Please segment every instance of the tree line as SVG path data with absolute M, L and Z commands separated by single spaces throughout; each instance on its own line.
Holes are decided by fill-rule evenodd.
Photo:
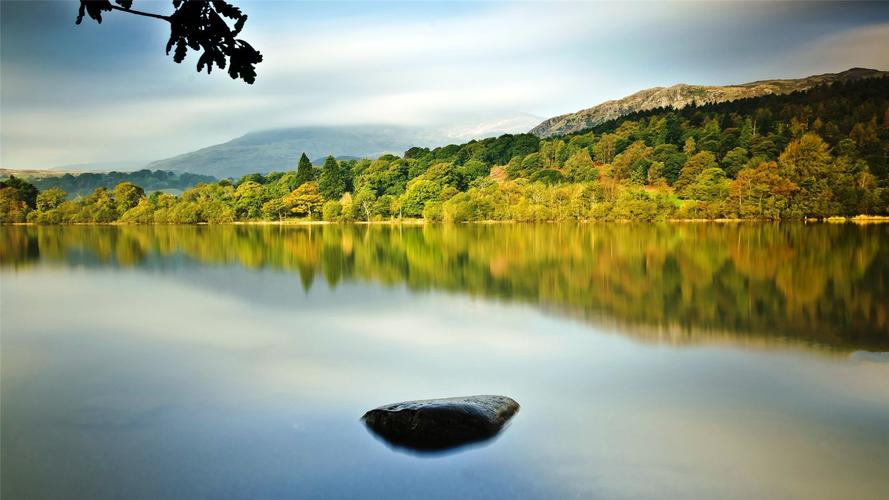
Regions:
M 142 169 L 137 171 L 129 172 L 112 171 L 108 172 L 88 172 L 76 174 L 68 173 L 61 175 L 38 177 L 22 177 L 22 179 L 33 185 L 40 191 L 56 188 L 66 192 L 69 198 L 88 195 L 98 188 L 114 189 L 117 184 L 124 182 L 129 182 L 142 187 L 144 191 L 149 192 L 157 190 L 170 191 L 183 191 L 199 183 L 208 183 L 217 182 L 217 178 L 207 175 L 159 170 Z
M 70 223 L 81 222 L 184 223 L 300 219 L 335 221 L 417 220 L 455 222 L 478 221 L 641 220 L 646 221 L 676 218 L 723 218 L 792 219 L 861 215 L 886 215 L 889 205 L 889 78 L 831 84 L 787 95 L 762 97 L 680 109 L 657 109 L 630 115 L 579 133 L 544 140 L 529 134 L 509 135 L 431 149 L 415 147 L 398 156 L 339 161 L 331 156 L 317 169 L 303 153 L 293 171 L 256 174 L 197 185 L 177 196 L 158 192 L 150 193 L 129 181 L 70 200 L 60 188 L 40 190 L 17 178 L 0 183 L 0 219 L 4 222 Z

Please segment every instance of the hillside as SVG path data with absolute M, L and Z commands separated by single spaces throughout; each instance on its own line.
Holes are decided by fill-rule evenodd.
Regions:
M 532 134 L 508 135 L 433 148 L 410 147 L 402 157 L 386 154 L 374 160 L 325 161 L 322 168 L 311 168 L 307 160 L 299 169 L 196 186 L 180 196 L 126 197 L 122 202 L 105 190 L 75 201 L 61 202 L 51 195 L 38 204 L 36 188 L 16 178 L 0 184 L 0 222 L 34 221 L 47 224 L 93 222 L 170 223 L 222 222 L 300 218 L 336 221 L 367 221 L 410 218 L 452 222 L 481 221 L 641 220 L 739 218 L 776 220 L 889 215 L 889 82 L 889 76 L 835 82 L 788 94 L 775 94 L 678 109 L 658 108 L 632 113 L 580 132 L 544 140 Z
M 679 84 L 668 87 L 656 87 L 640 91 L 624 98 L 605 102 L 594 107 L 547 119 L 529 132 L 543 138 L 576 132 L 596 126 L 632 113 L 659 108 L 668 108 L 681 109 L 693 103 L 698 105 L 711 104 L 773 94 L 779 95 L 809 89 L 822 84 L 853 81 L 868 78 L 887 76 L 889 72 L 862 68 L 854 68 L 840 73 L 817 75 L 799 79 L 765 80 L 730 86 L 712 86 Z
M 168 171 L 152 171 L 145 169 L 133 172 L 113 172 L 62 173 L 56 174 L 51 171 L 38 171 L 33 175 L 19 173 L 15 175 L 28 181 L 41 191 L 53 188 L 58 188 L 67 193 L 69 197 L 85 196 L 100 188 L 111 190 L 121 182 L 130 182 L 140 186 L 148 193 L 155 191 L 161 191 L 178 193 L 199 183 L 211 183 L 216 181 L 216 177 L 205 175 L 198 175 L 190 173 L 179 173 Z
M 154 170 L 166 170 L 211 175 L 221 178 L 236 177 L 255 172 L 283 171 L 295 168 L 297 159 L 303 151 L 311 158 L 322 158 L 329 154 L 336 156 L 375 157 L 385 153 L 398 153 L 416 144 L 437 145 L 444 142 L 441 138 L 424 132 L 401 127 L 387 126 L 357 126 L 353 127 L 299 127 L 252 132 L 230 141 L 158 161 L 151 162 L 146 168 Z

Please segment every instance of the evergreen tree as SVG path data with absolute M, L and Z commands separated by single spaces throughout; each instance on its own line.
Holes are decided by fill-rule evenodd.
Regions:
M 305 153 L 302 153 L 298 163 L 296 174 L 296 185 L 297 187 L 307 182 L 314 180 L 315 174 L 314 168 Z
M 336 159 L 332 156 L 328 156 L 321 170 L 319 181 L 319 188 L 321 193 L 326 200 L 338 200 L 345 191 L 346 186 L 340 166 Z

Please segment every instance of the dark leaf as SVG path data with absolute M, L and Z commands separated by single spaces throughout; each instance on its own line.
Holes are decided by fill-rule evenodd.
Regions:
M 166 45 L 166 54 L 173 52 L 173 60 L 180 64 L 186 57 L 189 49 L 201 53 L 196 69 L 200 72 L 206 69 L 209 74 L 215 66 L 227 70 L 230 76 L 252 84 L 256 77 L 255 65 L 262 61 L 262 55 L 245 41 L 235 38 L 244 28 L 247 18 L 239 8 L 224 0 L 173 0 L 174 13 L 165 18 L 170 24 L 170 36 Z M 88 16 L 98 22 L 102 21 L 102 12 L 113 10 L 111 0 L 81 0 L 76 23 L 81 23 L 84 16 Z M 122 9 L 131 9 L 134 0 L 114 0 Z M 229 26 L 227 19 L 234 20 L 233 26 Z

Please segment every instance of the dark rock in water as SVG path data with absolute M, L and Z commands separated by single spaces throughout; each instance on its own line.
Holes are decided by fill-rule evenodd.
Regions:
M 474 396 L 401 402 L 382 406 L 367 412 L 362 418 L 368 428 L 388 442 L 393 445 L 420 451 L 440 451 L 471 443 L 487 440 L 495 436 L 519 409 L 519 404 L 511 398 L 493 395 Z

